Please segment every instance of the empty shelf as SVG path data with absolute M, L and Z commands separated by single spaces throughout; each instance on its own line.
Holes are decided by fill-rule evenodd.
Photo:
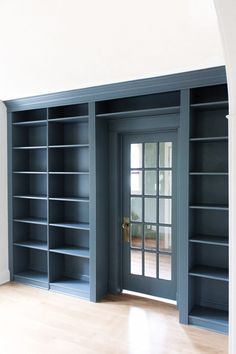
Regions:
M 189 174 L 193 176 L 228 176 L 228 172 L 190 172 Z
M 67 228 L 71 228 L 85 230 L 89 230 L 90 228 L 88 223 L 84 223 L 68 222 L 64 222 L 60 223 L 50 223 L 50 226 L 53 226 Z
M 89 147 L 89 144 L 70 144 L 65 145 L 51 145 L 48 147 L 52 149 L 59 148 L 82 148 L 87 147 L 85 148 Z
M 47 283 L 48 281 L 47 273 L 35 271 L 36 270 L 27 270 L 22 272 L 14 274 L 14 277 L 17 278 L 22 278 L 39 282 Z
M 66 175 L 66 174 L 69 175 L 89 175 L 89 172 L 81 172 L 77 171 L 76 173 L 76 171 L 74 172 L 70 171 L 72 172 L 66 171 L 67 172 L 63 171 L 50 171 L 49 174 L 53 174 Z
M 14 150 L 27 150 L 32 149 L 30 150 L 35 149 L 45 149 L 48 147 L 46 146 L 22 146 L 18 147 L 13 147 Z
M 67 201 L 82 202 L 89 202 L 89 198 L 72 197 L 67 196 L 69 197 L 52 197 L 48 198 L 51 200 L 58 201 Z
M 43 126 L 47 124 L 47 120 L 37 120 L 33 121 L 27 121 L 17 122 L 13 123 L 13 126 Z
M 190 205 L 190 208 L 195 209 L 202 209 L 219 210 L 228 210 L 228 205 L 224 205 L 210 204 L 198 204 L 194 205 Z
M 189 275 L 193 276 L 202 277 L 210 279 L 220 280 L 225 281 L 229 281 L 228 270 L 228 269 L 216 267 L 199 265 L 196 265 L 190 270 Z
M 226 333 L 228 332 L 228 312 L 226 311 L 211 308 L 199 306 L 195 306 L 192 310 L 189 315 L 189 323 L 194 325 L 198 325 L 204 327 L 212 329 Z
M 86 115 L 82 116 L 78 116 L 68 117 L 56 118 L 58 117 L 53 118 L 49 118 L 49 122 L 59 122 L 68 123 L 83 122 L 87 122 L 88 120 L 88 116 Z
M 31 199 L 36 199 L 45 200 L 47 199 L 47 195 L 15 195 L 12 197 L 16 198 Z
M 222 100 L 224 101 L 217 101 L 209 102 L 199 103 L 191 104 L 190 107 L 193 108 L 201 110 L 209 108 L 226 108 L 228 105 L 228 101 Z
M 36 224 L 47 225 L 47 219 L 41 218 L 17 218 L 13 220 L 16 222 L 29 223 Z
M 195 235 L 188 241 L 195 243 L 209 244 L 223 246 L 227 246 L 229 245 L 228 238 L 226 237 L 221 236 L 203 235 Z
M 104 118 L 118 118 L 122 117 L 123 118 L 130 117 L 135 116 L 133 117 L 148 115 L 152 115 L 170 113 L 178 113 L 180 109 L 180 107 L 178 106 L 172 106 L 168 107 L 164 107 L 147 109 L 134 110 L 126 111 L 115 112 L 105 113 L 101 113 L 96 115 L 97 117 Z
M 202 137 L 190 138 L 190 141 L 193 142 L 213 142 L 224 141 L 228 141 L 228 136 L 219 136 L 217 137 Z
M 87 248 L 81 248 L 70 246 L 61 246 L 63 247 L 59 247 L 52 249 L 50 249 L 51 252 L 63 254 L 69 255 L 86 258 L 89 258 L 89 249 Z
M 62 277 L 57 280 L 50 283 L 50 286 L 51 288 L 56 290 L 56 287 L 57 289 L 62 291 L 68 289 L 78 292 L 82 292 L 86 294 L 88 294 L 90 289 L 89 282 L 87 281 L 70 278 L 64 277 Z
M 43 250 L 47 250 L 47 243 L 42 241 L 30 240 L 26 240 L 28 241 L 15 242 L 14 244 L 15 246 L 24 247 L 30 248 Z
M 14 174 L 47 174 L 47 172 L 45 171 L 13 171 Z

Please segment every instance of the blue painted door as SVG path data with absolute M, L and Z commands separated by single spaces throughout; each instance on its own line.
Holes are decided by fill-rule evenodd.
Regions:
M 123 289 L 175 300 L 176 296 L 176 243 L 176 199 L 177 159 L 176 132 L 160 132 L 139 135 L 133 134 L 123 136 L 123 197 L 123 222 L 122 226 L 123 248 Z

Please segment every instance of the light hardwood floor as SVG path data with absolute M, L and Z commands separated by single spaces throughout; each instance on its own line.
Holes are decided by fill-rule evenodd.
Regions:
M 11 283 L 0 286 L 0 354 L 59 354 L 63 353 L 70 354 L 117 354 L 121 353 L 144 354 L 154 353 L 159 354 L 188 354 L 201 353 L 214 354 L 227 353 L 227 336 L 190 326 L 183 326 L 178 323 L 178 314 L 175 306 L 156 301 L 128 295 L 110 296 L 101 303 L 92 303 L 75 298 L 54 293 L 18 284 Z

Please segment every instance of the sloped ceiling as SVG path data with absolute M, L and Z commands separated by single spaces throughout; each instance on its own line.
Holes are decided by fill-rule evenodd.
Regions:
M 122 0 L 116 1 L 108 0 L 0 0 L 0 28 L 1 38 L 0 65 L 0 99 L 4 100 L 80 88 L 102 84 L 156 76 L 222 65 L 224 61 L 213 0 Z

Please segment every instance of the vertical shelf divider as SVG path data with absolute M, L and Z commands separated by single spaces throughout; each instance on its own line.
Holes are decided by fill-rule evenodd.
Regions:
M 189 157 L 187 151 L 189 151 L 189 130 L 190 108 L 190 89 L 185 89 L 181 90 L 180 103 L 180 126 L 178 140 L 180 142 L 178 152 L 178 174 L 179 178 L 178 183 L 178 196 L 177 198 L 179 202 L 178 211 L 178 218 L 179 222 L 178 231 L 179 238 L 178 243 L 178 259 L 179 259 L 177 272 L 179 280 L 177 291 L 177 298 L 179 309 L 179 315 L 180 323 L 188 324 L 189 300 L 188 291 L 189 287 L 188 276 L 188 224 L 189 217 L 188 212 L 189 197 L 188 193 L 189 177 L 188 173 L 189 169 Z
M 90 250 L 90 300 L 95 302 L 97 299 L 97 292 L 96 287 L 97 289 L 96 276 L 96 221 L 97 223 L 96 215 L 97 217 L 96 208 L 96 120 L 95 103 L 91 101 L 88 106 L 89 114 L 89 141 L 90 151 L 89 155 L 90 163 L 90 174 L 89 178 L 90 196 L 89 214 L 90 216 L 89 220 L 90 228 L 89 248 Z

